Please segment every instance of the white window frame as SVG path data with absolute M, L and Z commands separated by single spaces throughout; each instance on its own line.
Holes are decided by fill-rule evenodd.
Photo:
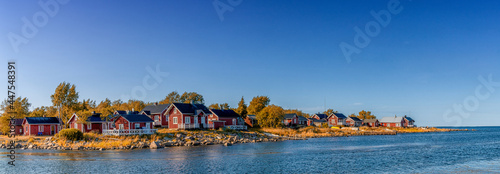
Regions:
M 184 122 L 185 120 L 185 124 L 191 124 L 190 119 L 190 117 L 186 116 Z
M 178 124 L 178 118 L 177 117 L 173 117 L 173 124 Z
M 198 124 L 198 119 L 197 118 L 199 117 L 194 117 L 194 124 Z
M 91 123 L 87 123 L 87 129 L 90 130 L 91 130 Z
M 146 123 L 146 129 L 150 129 L 150 123 Z
M 236 125 L 237 123 L 236 119 L 234 118 L 232 119 L 233 125 Z
M 44 126 L 43 125 L 39 125 L 38 128 L 38 132 L 44 132 Z
M 23 129 L 18 129 L 21 131 L 18 133 L 22 133 L 23 131 Z
M 140 123 L 135 123 L 134 129 L 135 128 L 136 129 L 140 128 Z
M 166 122 L 170 121 L 169 120 L 169 115 L 166 115 L 165 118 Z
M 78 124 L 75 122 L 73 126 L 74 126 L 75 129 L 78 129 Z
M 119 124 L 119 129 L 122 130 L 124 129 L 124 124 Z
M 161 121 L 160 120 L 158 115 L 155 115 L 154 117 L 154 121 L 157 122 Z

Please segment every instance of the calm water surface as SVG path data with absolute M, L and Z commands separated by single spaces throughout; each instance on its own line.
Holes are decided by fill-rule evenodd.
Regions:
M 149 149 L 126 151 L 88 151 L 84 152 L 37 150 L 17 150 L 17 159 L 15 168 L 7 165 L 6 149 L 1 149 L 4 169 L 0 172 L 9 173 L 152 173 L 463 173 L 500 173 L 500 127 L 475 127 L 477 131 L 461 132 L 433 133 L 403 134 L 392 136 L 369 136 L 347 137 L 320 138 L 298 141 L 292 141 L 265 143 L 238 144 L 228 147 L 218 145 L 198 147 L 176 147 L 154 150 Z

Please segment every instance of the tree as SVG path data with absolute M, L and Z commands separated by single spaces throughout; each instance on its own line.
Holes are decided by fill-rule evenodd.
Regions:
M 270 100 L 267 96 L 257 96 L 253 98 L 248 107 L 248 114 L 252 115 L 256 115 L 257 114 L 269 104 Z
M 297 114 L 297 116 L 302 116 L 308 118 L 310 117 L 310 115 L 301 111 L 302 110 L 294 109 L 286 109 L 285 112 L 285 114 Z
M 78 107 L 78 99 L 79 95 L 76 91 L 76 86 L 69 83 L 63 82 L 58 85 L 53 95 L 51 95 L 51 99 L 53 104 L 53 106 L 57 107 L 57 108 L 59 112 L 58 117 L 62 119 L 63 122 L 66 122 L 69 118 L 68 114 L 69 115 L 72 110 L 77 110 L 74 108 Z
M 167 104 L 181 102 L 180 99 L 181 98 L 179 94 L 175 91 L 174 91 L 170 93 L 165 97 L 166 98 L 158 103 L 160 104 Z
M 334 111 L 333 109 L 328 109 L 328 110 L 323 112 L 323 114 L 325 114 L 329 116 L 334 113 L 338 113 L 338 111 Z
M 110 115 L 112 115 L 114 111 L 114 110 L 112 106 L 112 102 L 107 98 L 106 99 L 100 102 L 98 106 L 97 104 L 96 111 L 96 112 L 101 113 L 101 116 L 104 117 Z
M 285 113 L 282 107 L 274 105 L 271 105 L 267 106 L 263 109 L 257 114 L 257 119 L 260 126 L 265 127 L 281 127 L 282 125 L 282 121 L 284 117 Z
M 10 131 L 10 121 L 11 117 L 16 118 L 24 118 L 28 116 L 29 114 L 29 108 L 31 105 L 28 100 L 29 99 L 25 98 L 17 97 L 12 104 L 8 102 L 8 99 L 4 100 L 0 106 L 0 110 L 3 112 L 0 118 L 0 131 L 4 133 L 6 133 Z M 11 112 L 16 112 L 14 113 L 9 113 Z
M 93 113 L 89 110 L 81 110 L 77 112 L 76 111 L 76 115 L 80 118 L 77 121 L 77 123 L 84 124 L 88 123 L 87 122 L 88 117 L 92 116 Z
M 357 114 L 356 116 L 353 112 L 353 114 L 350 114 L 349 117 L 357 117 Z
M 180 100 L 180 102 L 185 103 L 202 104 L 204 104 L 204 99 L 202 95 L 195 92 L 185 92 L 181 95 Z
M 3 101 L 0 107 L 0 110 L 4 113 L 14 112 L 16 113 L 14 117 L 17 118 L 24 118 L 28 116 L 30 112 L 29 109 L 29 108 L 31 105 L 26 97 L 25 98 L 17 97 L 12 104 L 8 102 L 7 98 Z
M 238 102 L 238 107 L 239 108 L 235 109 L 235 112 L 241 116 L 242 118 L 246 118 L 248 112 L 247 111 L 247 105 L 245 103 L 243 96 L 242 97 L 239 103 Z
M 372 115 L 370 111 L 366 111 L 362 110 L 363 111 L 360 111 L 358 116 L 356 116 L 360 119 L 374 119 L 377 117 L 373 115 Z
M 209 109 L 216 109 L 225 110 L 229 110 L 230 108 L 229 104 L 227 103 L 218 104 L 220 103 L 213 103 L 215 104 L 211 104 L 209 107 Z
M 42 106 L 40 107 L 38 107 L 34 109 L 34 110 L 30 112 L 29 117 L 38 117 L 49 116 L 48 113 L 48 107 Z

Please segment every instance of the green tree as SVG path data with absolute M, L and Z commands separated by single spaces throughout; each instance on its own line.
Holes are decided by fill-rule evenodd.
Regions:
M 248 114 L 252 115 L 256 115 L 263 109 L 268 105 L 269 105 L 270 99 L 266 96 L 257 96 L 253 98 L 248 107 Z
M 204 104 L 204 99 L 202 95 L 195 92 L 185 92 L 181 95 L 180 100 L 180 102 L 185 103 Z
M 271 105 L 267 106 L 263 109 L 257 114 L 257 119 L 260 126 L 265 127 L 279 127 L 283 126 L 282 122 L 285 114 L 284 110 L 282 107 L 274 105 Z
M 363 111 L 360 111 L 358 116 L 356 116 L 360 119 L 374 119 L 377 117 L 373 115 L 372 115 L 370 111 L 366 111 L 362 110 Z
M 76 86 L 69 83 L 63 82 L 58 85 L 53 95 L 51 95 L 51 99 L 53 104 L 58 110 L 59 112 L 58 117 L 62 119 L 63 122 L 65 122 L 69 119 L 71 112 L 72 111 L 77 110 L 78 104 L 78 99 L 79 95 L 76 91 Z
M 174 91 L 170 93 L 165 97 L 166 98 L 158 103 L 160 104 L 165 104 L 176 103 L 181 102 L 181 97 L 178 92 Z
M 236 111 L 235 112 L 241 116 L 242 118 L 246 118 L 248 112 L 247 111 L 247 104 L 246 106 L 243 96 L 238 104 L 238 108 L 234 110 Z

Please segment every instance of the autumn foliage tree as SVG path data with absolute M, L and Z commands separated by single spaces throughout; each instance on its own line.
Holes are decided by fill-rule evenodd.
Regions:
M 280 127 L 283 125 L 282 122 L 283 119 L 285 114 L 284 110 L 282 107 L 274 105 L 269 105 L 264 108 L 256 115 L 258 122 L 261 127 Z
M 53 104 L 58 110 L 58 115 L 65 123 L 69 118 L 72 110 L 73 111 L 78 105 L 78 101 L 79 95 L 77 91 L 76 93 L 76 86 L 69 83 L 63 82 L 58 85 L 53 95 L 51 95 L 51 99 Z
M 362 110 L 363 111 L 360 111 L 358 116 L 356 116 L 360 119 L 374 119 L 377 117 L 373 115 L 372 115 L 370 111 L 366 111 Z
M 329 116 L 334 113 L 338 113 L 338 111 L 334 111 L 333 109 L 329 109 L 323 112 L 323 114 L 325 114 Z
M 10 119 L 11 117 L 16 118 L 24 118 L 28 116 L 29 114 L 29 107 L 32 105 L 30 104 L 27 98 L 23 98 L 19 97 L 14 100 L 14 101 L 11 106 L 10 103 L 6 100 L 4 100 L 0 106 L 0 110 L 3 112 L 0 118 L 0 131 L 4 133 L 9 132 L 10 128 L 9 127 L 10 123 Z
M 236 111 L 235 112 L 243 118 L 246 118 L 248 112 L 247 109 L 247 104 L 246 106 L 243 96 L 238 104 L 238 108 L 234 110 Z
M 224 103 L 218 104 L 220 103 L 213 103 L 215 104 L 211 104 L 209 107 L 209 109 L 216 109 L 225 110 L 229 110 L 230 108 L 229 104 L 228 103 Z
M 262 110 L 269 104 L 270 100 L 267 96 L 257 96 L 253 98 L 248 107 L 248 114 L 252 115 L 256 115 Z

